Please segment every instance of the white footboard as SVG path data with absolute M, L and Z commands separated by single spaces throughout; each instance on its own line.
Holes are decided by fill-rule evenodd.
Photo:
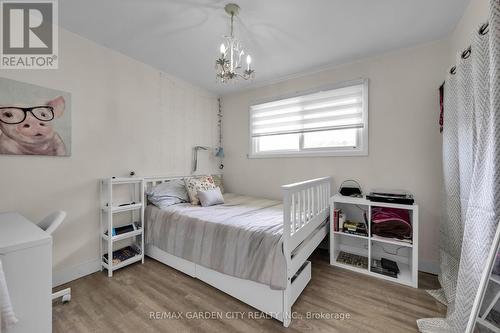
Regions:
M 283 196 L 284 218 L 283 248 L 285 257 L 287 264 L 287 287 L 283 295 L 283 323 L 286 328 L 291 322 L 291 306 L 300 293 L 305 287 L 310 278 L 310 264 L 305 264 L 306 259 L 322 239 L 314 239 L 308 244 L 304 244 L 304 248 L 292 258 L 292 254 L 297 247 L 310 237 L 327 218 L 329 213 L 329 202 L 331 182 L 331 177 L 325 177 L 283 186 L 282 185 Z M 325 235 L 324 230 L 321 236 Z

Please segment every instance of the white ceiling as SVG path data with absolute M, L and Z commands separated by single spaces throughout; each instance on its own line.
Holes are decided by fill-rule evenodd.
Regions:
M 241 11 L 237 24 L 237 33 L 251 52 L 257 75 L 253 81 L 226 85 L 216 84 L 214 64 L 222 37 L 228 30 L 228 17 L 222 8 L 230 0 L 64 0 L 59 2 L 60 22 L 63 27 L 107 47 L 114 49 L 150 65 L 219 94 L 241 90 L 291 75 L 310 71 L 323 67 L 350 61 L 388 51 L 442 38 L 450 34 L 463 13 L 470 0 L 232 0 L 240 5 Z

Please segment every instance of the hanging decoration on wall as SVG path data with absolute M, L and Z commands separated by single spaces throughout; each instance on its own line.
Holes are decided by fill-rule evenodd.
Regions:
M 220 55 L 216 62 L 217 80 L 222 83 L 226 83 L 238 78 L 242 78 L 246 80 L 253 78 L 256 72 L 251 67 L 252 59 L 245 49 L 242 42 L 234 36 L 234 18 L 239 14 L 240 8 L 237 4 L 229 3 L 224 8 L 226 12 L 230 17 L 230 34 L 224 37 L 224 40 L 219 49 Z M 246 69 L 242 70 L 242 59 L 246 59 Z
M 220 159 L 220 162 L 219 169 L 223 169 L 224 167 L 222 160 L 224 157 L 224 150 L 222 146 L 222 118 L 223 116 L 222 111 L 221 98 L 218 98 L 218 115 L 217 113 L 218 119 L 218 126 L 219 136 L 218 147 L 217 147 L 214 155 Z
M 9 155 L 34 155 L 57 156 L 71 156 L 71 95 L 66 92 L 52 89 L 0 77 L 0 154 Z

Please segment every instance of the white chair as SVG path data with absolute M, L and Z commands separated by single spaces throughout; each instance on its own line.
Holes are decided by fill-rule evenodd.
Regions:
M 52 213 L 39 222 L 38 225 L 40 228 L 50 234 L 52 234 L 61 224 L 64 220 L 67 214 L 63 211 L 57 211 Z M 60 291 L 56 292 L 52 294 L 52 299 L 56 299 L 62 297 L 63 304 L 71 300 L 71 288 L 67 288 Z

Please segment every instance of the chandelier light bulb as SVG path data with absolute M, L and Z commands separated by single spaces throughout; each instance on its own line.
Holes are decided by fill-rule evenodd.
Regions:
M 247 70 L 250 70 L 250 65 L 252 60 L 250 55 L 247 55 L 246 59 L 247 65 Z
M 220 46 L 220 52 L 223 56 L 225 53 L 226 49 L 224 44 L 222 43 Z

